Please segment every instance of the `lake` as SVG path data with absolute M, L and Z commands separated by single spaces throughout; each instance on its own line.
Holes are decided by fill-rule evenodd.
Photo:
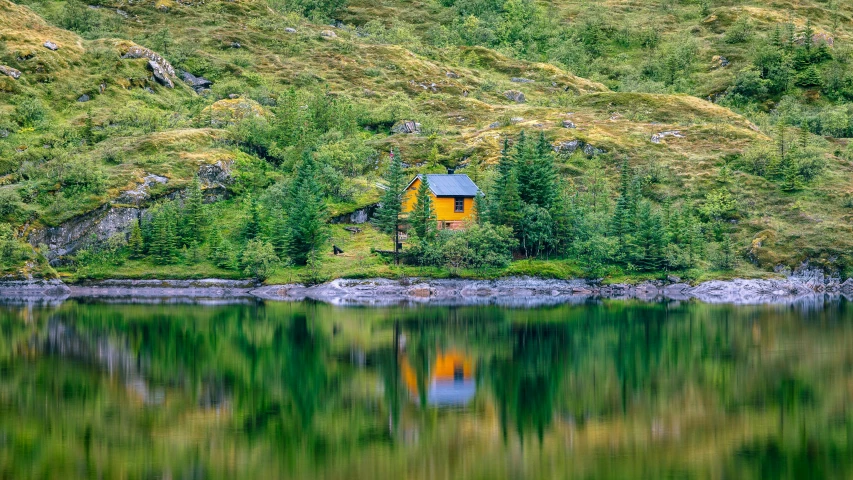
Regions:
M 229 478 L 433 479 L 454 478 L 853 478 L 853 304 L 841 300 L 802 306 L 732 306 L 669 302 L 599 301 L 534 309 L 509 309 L 490 306 L 450 307 L 345 308 L 316 303 L 255 302 L 226 305 L 105 303 L 78 299 L 47 306 L 0 305 L 0 478 L 224 479 Z

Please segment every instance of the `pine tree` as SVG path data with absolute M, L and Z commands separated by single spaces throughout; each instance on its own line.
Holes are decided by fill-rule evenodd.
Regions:
M 310 151 L 304 151 L 303 160 L 289 193 L 288 205 L 285 207 L 288 214 L 287 222 L 286 253 L 296 265 L 305 265 L 308 260 L 309 253 L 313 251 L 319 251 L 328 238 L 327 216 L 327 209 L 323 192 L 317 178 L 313 156 Z
M 250 197 L 248 209 L 248 217 L 244 226 L 243 233 L 245 240 L 251 240 L 257 238 L 260 236 L 262 228 L 262 224 L 260 207 L 254 197 Z
M 634 262 L 641 270 L 648 271 L 656 271 L 662 269 L 664 258 L 664 238 L 662 225 L 660 215 L 652 210 L 650 202 L 644 200 L 639 207 L 638 229 L 637 234 L 635 239 L 637 247 Z
M 137 259 L 144 257 L 144 248 L 145 246 L 143 241 L 142 232 L 138 221 L 134 221 L 131 227 L 131 230 L 128 239 L 128 247 L 130 251 L 130 258 Z
M 157 264 L 172 264 L 177 260 L 176 256 L 177 252 L 177 234 L 175 226 L 175 221 L 176 213 L 174 208 L 171 203 L 167 203 L 155 214 L 152 220 L 152 241 L 149 251 Z
M 399 219 L 402 212 L 402 205 L 406 191 L 406 181 L 401 159 L 399 155 L 394 155 L 392 150 L 389 166 L 384 176 L 386 184 L 386 189 L 383 193 L 380 200 L 380 206 L 375 215 L 374 221 L 378 229 L 384 233 L 391 235 L 395 235 L 400 223 Z
M 421 176 L 421 181 L 417 191 L 416 202 L 413 209 L 409 215 L 409 222 L 418 238 L 422 241 L 431 242 L 435 239 L 436 233 L 436 218 L 432 203 L 431 193 L 427 176 Z
M 519 186 L 515 172 L 511 171 L 502 192 L 496 192 L 499 196 L 497 200 L 498 207 L 497 208 L 498 215 L 496 224 L 508 226 L 517 232 L 523 206 L 519 193 Z
M 497 175 L 490 190 L 490 195 L 486 198 L 480 201 L 484 206 L 484 216 L 488 222 L 498 225 L 505 225 L 505 219 L 502 210 L 502 199 L 505 195 L 511 177 L 514 175 L 515 167 L 514 159 L 510 154 L 509 139 L 505 137 L 500 158 L 497 167 Z
M 621 166 L 620 179 L 619 196 L 617 199 L 613 214 L 611 230 L 613 235 L 619 240 L 620 244 L 624 241 L 624 237 L 630 233 L 630 223 L 634 220 L 630 218 L 630 210 L 632 201 L 631 194 L 631 171 L 627 159 L 624 159 Z
M 530 197 L 526 201 L 530 203 L 546 209 L 550 209 L 557 195 L 556 189 L 557 181 L 557 176 L 554 164 L 554 156 L 552 147 L 545 137 L 544 132 L 540 132 L 535 151 L 535 156 L 533 162 L 533 185 L 529 186 L 528 190 Z
M 188 246 L 198 241 L 206 223 L 202 191 L 201 184 L 196 176 L 190 186 L 184 202 L 184 206 L 181 217 L 181 237 L 183 245 Z

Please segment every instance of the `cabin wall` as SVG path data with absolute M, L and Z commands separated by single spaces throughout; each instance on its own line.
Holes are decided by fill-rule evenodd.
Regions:
M 474 198 L 464 198 L 464 212 L 455 212 L 455 201 L 454 197 L 440 197 L 430 194 L 433 201 L 436 214 L 436 219 L 440 222 L 462 222 L 472 217 L 474 209 Z M 417 200 L 417 193 L 421 180 L 417 178 L 408 189 L 405 197 L 403 201 L 403 213 L 409 213 L 414 207 Z

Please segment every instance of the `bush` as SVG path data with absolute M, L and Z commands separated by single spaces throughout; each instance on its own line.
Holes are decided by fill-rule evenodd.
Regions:
M 105 184 L 106 176 L 101 168 L 93 162 L 80 159 L 74 159 L 63 166 L 58 178 L 67 195 L 84 194 L 102 194 L 105 190 Z
M 748 41 L 752 36 L 753 26 L 748 16 L 741 16 L 731 25 L 724 35 L 724 41 L 731 44 L 744 43 Z
M 460 268 L 473 268 L 477 269 L 492 268 L 504 268 L 511 262 L 513 249 L 517 248 L 518 244 L 510 227 L 502 226 L 495 226 L 489 223 L 481 224 L 471 224 L 465 230 L 457 231 L 443 230 L 439 238 L 442 263 L 454 270 Z
M 4 269 L 17 266 L 22 262 L 31 258 L 32 249 L 29 245 L 22 242 L 15 238 L 14 232 L 11 226 L 4 223 L 0 223 L 0 269 Z
M 254 238 L 247 243 L 242 256 L 241 261 L 244 266 L 244 273 L 255 277 L 262 281 L 267 279 L 275 265 L 279 260 L 272 245 L 268 242 Z
M 22 127 L 34 127 L 44 120 L 47 115 L 47 111 L 41 101 L 35 97 L 26 97 L 19 101 L 15 108 L 14 115 L 14 120 Z
M 752 67 L 739 71 L 736 76 L 734 85 L 727 89 L 727 95 L 734 97 L 730 100 L 736 104 L 747 101 L 764 99 L 768 95 L 770 82 L 762 78 L 758 69 Z
M 8 188 L 2 188 L 0 191 L 0 220 L 9 218 L 18 213 L 22 209 L 21 199 L 17 192 Z
M 60 26 L 64 28 L 81 34 L 86 33 L 92 30 L 95 24 L 93 11 L 88 8 L 84 3 L 78 0 L 67 0 L 63 7 L 59 21 Z
M 738 211 L 738 205 L 736 200 L 732 194 L 725 188 L 721 188 L 708 193 L 705 198 L 705 202 L 699 209 L 701 213 L 710 219 L 725 219 L 736 218 Z
M 748 173 L 764 177 L 768 176 L 773 166 L 779 163 L 778 154 L 778 150 L 774 147 L 770 145 L 758 145 L 752 147 L 745 152 L 735 164 L 737 168 Z

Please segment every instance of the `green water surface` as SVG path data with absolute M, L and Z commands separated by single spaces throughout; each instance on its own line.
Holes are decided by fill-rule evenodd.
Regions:
M 534 309 L 512 309 L 493 307 L 344 308 L 314 303 L 250 303 L 211 306 L 192 304 L 117 304 L 70 300 L 56 306 L 0 306 L 0 478 L 228 479 L 233 478 L 429 479 L 626 478 L 853 478 L 853 304 L 837 300 L 807 307 L 756 306 L 742 307 L 684 303 L 595 302 Z

